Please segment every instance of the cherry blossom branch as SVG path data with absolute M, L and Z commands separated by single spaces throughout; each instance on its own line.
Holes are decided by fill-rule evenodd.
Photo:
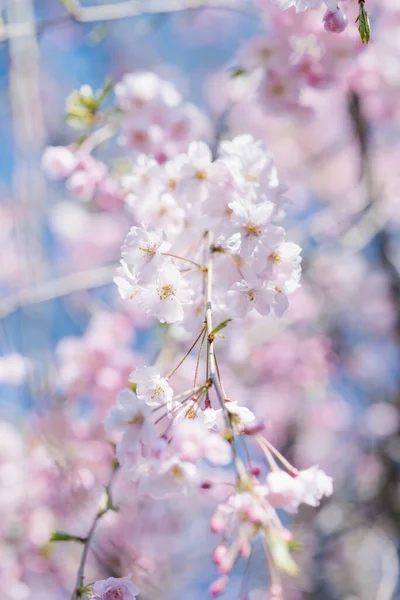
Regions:
M 197 10 L 206 8 L 224 10 L 229 10 L 250 18 L 257 18 L 257 14 L 246 8 L 246 3 L 239 0 L 144 0 L 125 0 L 118 3 L 88 6 L 84 7 L 76 0 L 61 0 L 67 10 L 68 14 L 35 23 L 33 20 L 20 23 L 4 23 L 0 18 L 0 42 L 19 37 L 31 35 L 36 29 L 40 31 L 51 26 L 56 26 L 71 21 L 90 23 L 119 20 L 123 18 L 181 12 L 187 10 Z
M 104 286 L 111 283 L 117 267 L 117 265 L 107 265 L 90 270 L 74 273 L 58 279 L 43 283 L 33 288 L 32 287 L 20 290 L 14 294 L 7 297 L 0 303 L 0 319 L 3 319 L 20 309 L 33 305 L 56 299 L 77 292 Z
M 212 307 L 213 271 L 214 238 L 212 232 L 208 232 L 207 236 L 209 251 L 209 255 L 206 276 L 206 313 L 207 349 L 207 356 L 208 378 L 212 383 L 225 418 L 228 428 L 232 435 L 230 442 L 234 457 L 235 466 L 238 472 L 239 480 L 246 477 L 246 472 L 243 464 L 240 460 L 238 454 L 236 444 L 235 434 L 232 428 L 230 416 L 225 403 L 225 398 L 221 387 L 219 381 L 215 356 L 215 349 L 214 345 L 215 339 L 213 332 Z
M 85 595 L 86 595 L 84 583 L 84 572 L 89 549 L 96 529 L 99 521 L 109 510 L 115 510 L 112 503 L 111 490 L 116 474 L 119 468 L 119 463 L 115 459 L 113 466 L 112 472 L 108 483 L 105 489 L 106 493 L 106 506 L 100 506 L 93 520 L 87 536 L 83 540 L 83 550 L 78 570 L 76 582 L 74 590 L 72 594 L 71 600 L 77 600 Z

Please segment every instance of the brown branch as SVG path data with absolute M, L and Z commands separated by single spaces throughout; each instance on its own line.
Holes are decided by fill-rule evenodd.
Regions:
M 82 554 L 78 569 L 76 582 L 74 590 L 72 594 L 71 600 L 77 600 L 85 595 L 84 578 L 84 572 L 88 554 L 93 537 L 99 521 L 109 510 L 115 510 L 112 503 L 111 494 L 111 488 L 120 464 L 115 460 L 109 481 L 105 489 L 106 491 L 106 506 L 100 506 L 92 522 L 91 526 L 87 535 L 84 539 Z

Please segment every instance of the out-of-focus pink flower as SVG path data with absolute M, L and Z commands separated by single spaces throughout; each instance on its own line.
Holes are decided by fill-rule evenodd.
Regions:
M 48 177 L 56 180 L 66 178 L 72 173 L 76 166 L 77 160 L 75 156 L 68 148 L 61 146 L 47 147 L 42 157 L 42 167 Z
M 139 593 L 139 589 L 131 580 L 130 575 L 122 578 L 117 578 L 111 577 L 105 580 L 96 581 L 93 587 L 93 596 L 91 597 L 101 600 L 135 600 L 135 598 Z
M 227 576 L 223 576 L 212 583 L 209 588 L 209 594 L 214 597 L 219 595 L 223 593 L 229 580 Z
M 267 492 L 267 498 L 271 505 L 276 508 L 280 508 L 290 513 L 295 513 L 303 499 L 304 493 L 304 487 L 301 481 L 296 478 L 294 478 L 284 471 L 280 470 L 269 472 L 266 479 Z
M 323 496 L 330 496 L 333 492 L 333 482 L 332 478 L 326 475 L 324 471 L 317 466 L 313 466 L 308 469 L 300 471 L 296 479 L 301 481 L 305 488 L 304 496 L 302 501 L 311 506 L 318 506 Z
M 323 18 L 323 21 L 325 30 L 331 33 L 341 33 L 346 29 L 348 22 L 347 16 L 342 12 L 340 8 L 336 8 L 335 10 L 327 10 Z

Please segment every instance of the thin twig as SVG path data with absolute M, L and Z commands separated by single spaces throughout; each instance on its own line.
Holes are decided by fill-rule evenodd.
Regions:
M 100 507 L 97 512 L 84 542 L 82 554 L 77 574 L 76 584 L 70 600 L 77 600 L 83 596 L 84 592 L 84 572 L 89 549 L 99 520 L 112 508 L 111 489 L 120 464 L 115 460 L 109 481 L 106 487 L 107 501 L 106 506 Z
M 190 354 L 203 334 L 205 329 L 205 325 L 203 327 L 195 340 L 189 349 L 185 354 L 181 360 L 179 362 L 176 367 L 171 370 L 166 377 L 167 380 L 176 372 Z
M 68 11 L 67 15 L 40 21 L 35 24 L 31 22 L 13 23 L 4 23 L 0 18 L 0 42 L 19 37 L 31 35 L 33 28 L 38 28 L 40 32 L 49 27 L 61 25 L 70 21 L 84 23 L 91 23 L 117 20 L 129 17 L 174 13 L 204 9 L 212 9 L 232 11 L 252 19 L 258 19 L 257 12 L 246 9 L 246 3 L 239 0 L 144 0 L 127 0 L 117 3 L 82 7 L 79 2 L 72 0 L 66 0 L 63 4 Z
M 111 283 L 117 267 L 117 265 L 108 265 L 91 270 L 84 271 L 68 275 L 64 277 L 44 283 L 32 288 L 23 289 L 5 298 L 0 304 L 0 319 L 3 319 L 13 313 L 22 308 L 52 300 L 77 292 L 104 286 Z

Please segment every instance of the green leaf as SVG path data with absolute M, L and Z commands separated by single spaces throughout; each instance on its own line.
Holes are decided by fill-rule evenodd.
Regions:
M 232 78 L 236 78 L 244 75 L 248 72 L 246 70 L 240 67 L 233 69 L 231 76 Z
M 109 80 L 111 79 L 107 80 L 103 88 L 98 92 L 97 97 L 97 99 L 98 107 L 112 91 L 114 86 L 111 80 Z
M 303 548 L 303 544 L 300 542 L 296 540 L 291 540 L 287 542 L 287 544 L 288 548 L 293 551 L 302 549 Z
M 358 28 L 362 42 L 364 43 L 368 43 L 370 39 L 370 24 L 368 14 L 365 8 L 365 0 L 359 0 L 359 13 L 355 23 L 359 22 L 358 23 Z
M 229 318 L 224 321 L 220 323 L 211 330 L 210 335 L 214 335 L 218 332 L 227 327 L 227 325 L 233 320 Z
M 270 552 L 275 566 L 281 571 L 289 575 L 294 576 L 298 574 L 299 570 L 298 566 L 292 557 L 289 551 L 289 544 L 278 535 L 272 532 L 267 532 L 267 538 Z
M 84 538 L 72 535 L 66 532 L 62 531 L 55 531 L 51 533 L 50 542 L 76 541 L 82 543 L 85 541 Z

